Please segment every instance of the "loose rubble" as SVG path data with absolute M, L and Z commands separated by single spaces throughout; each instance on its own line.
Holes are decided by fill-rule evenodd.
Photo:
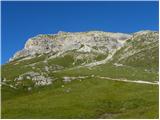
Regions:
M 28 80 L 28 79 L 32 80 L 36 87 L 37 86 L 41 86 L 48 85 L 52 84 L 53 79 L 49 78 L 51 77 L 46 77 L 42 75 L 41 74 L 36 72 L 30 71 L 31 72 L 27 72 L 23 74 L 16 78 L 15 79 L 14 81 L 19 81 L 17 82 L 24 80 Z

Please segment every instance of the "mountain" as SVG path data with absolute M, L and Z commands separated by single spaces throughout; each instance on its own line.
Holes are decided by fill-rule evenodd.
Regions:
M 56 34 L 41 34 L 29 39 L 26 43 L 23 49 L 15 53 L 8 63 L 1 66 L 2 72 L 2 118 L 157 118 L 158 116 L 158 80 L 159 40 L 159 33 L 156 31 L 151 31 L 147 30 L 145 31 L 140 31 L 132 34 L 116 33 L 98 31 L 82 32 L 70 33 L 72 32 L 59 32 Z M 8 106 L 12 104 L 12 109 Z M 149 110 L 154 112 L 150 113 L 149 114 Z M 25 104 L 20 103 L 24 101 Z M 40 111 L 38 113 L 34 111 Z

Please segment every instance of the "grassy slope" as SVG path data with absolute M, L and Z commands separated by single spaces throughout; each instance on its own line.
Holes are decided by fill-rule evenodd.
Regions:
M 59 78 L 59 80 L 51 86 L 46 87 L 42 88 L 36 88 L 32 91 L 28 92 L 22 89 L 18 90 L 14 90 L 8 87 L 2 86 L 2 118 L 158 118 L 158 85 L 145 85 L 133 83 L 127 83 L 110 81 L 91 78 L 89 78 L 81 82 L 79 81 L 73 81 L 69 83 L 63 88 L 61 86 L 64 82 L 61 82 L 61 77 L 66 76 L 81 76 L 85 75 L 89 76 L 93 74 L 95 75 L 111 77 L 116 78 L 139 79 L 150 81 L 154 81 L 157 80 L 157 73 L 151 72 L 146 72 L 139 68 L 139 69 L 132 67 L 117 67 L 110 64 L 103 65 L 97 66 L 91 69 L 83 68 L 70 70 L 66 69 L 56 73 L 50 73 L 50 77 L 51 76 Z M 14 75 L 18 76 L 22 72 L 31 70 L 31 67 L 25 67 L 28 69 L 24 69 L 23 65 L 34 63 L 35 59 L 37 62 L 41 62 L 36 66 L 40 68 L 46 66 L 41 63 L 43 57 L 25 61 L 13 66 L 13 62 L 2 67 L 2 75 L 8 78 L 14 78 Z M 59 63 L 65 67 L 71 67 L 63 64 L 64 59 L 60 59 Z M 72 92 L 66 93 L 65 91 L 70 88 Z M 55 61 L 51 61 L 51 64 L 57 63 Z M 7 69 L 10 74 L 5 73 Z M 151 110 L 153 112 L 147 112 Z
M 158 64 L 159 56 L 158 49 L 159 51 L 158 40 L 158 33 L 150 32 L 150 33 L 142 35 L 139 35 L 133 38 L 134 39 L 129 39 L 126 44 L 126 45 L 121 48 L 113 57 L 112 63 L 113 62 L 117 62 L 125 65 L 134 67 L 148 70 L 149 71 L 153 71 L 157 72 L 158 70 Z M 134 53 L 132 52 L 136 52 L 135 54 L 131 55 L 120 60 L 121 56 L 124 56 L 129 53 Z
M 151 72 L 144 71 L 144 69 L 132 67 L 126 66 L 117 67 L 109 63 L 107 64 L 105 64 L 94 67 L 90 69 L 85 67 L 79 68 L 80 69 L 75 69 L 67 70 L 67 69 L 56 73 L 52 73 L 49 75 L 58 77 L 67 76 L 89 76 L 93 75 L 97 76 L 101 76 L 115 78 L 123 78 L 131 80 L 139 80 L 150 81 L 155 82 L 153 81 L 158 81 L 158 73 L 152 72 Z
M 61 85 L 62 83 L 60 81 L 51 86 L 46 87 L 35 90 L 31 92 L 21 92 L 21 95 L 17 95 L 16 92 L 12 92 L 13 96 L 2 101 L 2 118 L 158 118 L 158 86 L 152 85 L 147 85 L 131 83 L 127 83 L 111 81 L 88 78 L 87 80 L 79 81 L 73 81 L 63 85 L 66 87 L 62 88 Z M 2 100 L 3 96 L 7 96 L 7 92 L 2 92 Z M 70 89 L 70 92 L 66 92 L 67 89 Z
M 83 68 L 70 70 L 66 69 L 56 73 L 50 73 L 50 76 L 60 78 L 55 84 L 55 81 L 53 85 L 41 88 L 36 88 L 32 91 L 26 91 L 22 89 L 14 90 L 8 87 L 2 86 L 2 118 L 158 118 L 158 85 L 147 85 L 132 83 L 127 83 L 110 81 L 99 79 L 89 78 L 81 82 L 79 81 L 73 81 L 69 83 L 63 88 L 60 86 L 64 84 L 61 80 L 61 77 L 66 76 L 81 76 L 85 75 L 89 76 L 93 74 L 95 75 L 111 77 L 116 78 L 139 79 L 150 81 L 154 81 L 157 80 L 157 74 L 153 72 L 146 72 L 139 68 L 139 69 L 132 67 L 117 67 L 110 64 L 103 65 L 97 66 L 91 69 Z M 31 70 L 31 67 L 25 67 L 28 69 L 24 69 L 23 65 L 27 64 L 34 63 L 34 61 L 40 62 L 42 58 L 37 58 L 34 60 L 29 60 L 13 66 L 14 63 L 6 64 L 8 65 L 2 67 L 2 74 L 9 79 L 9 78 L 13 78 L 22 72 L 26 71 Z M 38 64 L 39 69 L 45 65 Z M 67 89 L 71 89 L 71 92 L 67 93 L 66 92 Z M 64 59 L 60 59 L 63 60 L 58 63 L 63 63 Z M 5 73 L 7 69 L 10 74 Z M 56 61 L 51 61 L 52 65 Z M 153 112 L 147 112 L 151 110 Z M 5 70 L 3 67 L 6 67 Z M 65 63 L 63 66 L 65 67 Z
M 47 57 L 46 55 L 28 60 L 22 61 L 18 64 L 14 61 L 3 66 L 2 67 L 2 77 L 4 77 L 8 80 L 12 80 L 16 77 L 25 72 L 30 71 L 34 71 L 41 72 L 46 65 L 49 66 L 57 64 L 64 67 L 62 71 L 56 72 L 50 71 L 49 76 L 53 77 L 57 77 L 58 79 L 54 84 L 46 87 L 35 88 L 31 91 L 27 91 L 22 88 L 18 90 L 15 90 L 6 86 L 2 86 L 2 118 L 158 118 L 158 85 L 151 85 L 132 83 L 128 83 L 113 81 L 109 81 L 96 78 L 88 78 L 82 81 L 76 80 L 66 84 L 62 82 L 62 76 L 89 76 L 93 75 L 98 76 L 104 76 L 114 78 L 125 78 L 131 80 L 144 80 L 153 82 L 158 80 L 157 65 L 158 67 L 158 47 L 149 51 L 145 50 L 135 55 L 121 61 L 119 63 L 125 63 L 126 66 L 117 67 L 112 64 L 112 62 L 116 62 L 119 57 L 123 52 L 125 48 L 120 50 L 114 57 L 114 60 L 107 64 L 97 66 L 89 69 L 84 67 L 77 69 L 69 69 L 84 62 L 83 60 L 78 61 L 75 65 L 71 64 L 75 61 L 73 57 L 77 54 L 73 52 L 68 52 L 65 56 L 54 59 L 49 60 L 47 64 L 42 61 Z M 34 70 L 29 66 L 24 67 L 24 65 L 35 63 L 38 62 Z M 96 60 L 100 60 L 105 58 L 107 56 L 101 55 L 95 58 Z M 137 49 L 141 49 L 143 44 L 138 44 Z M 83 58 L 91 62 L 93 59 L 88 58 Z M 147 71 L 144 69 L 149 69 L 153 67 L 153 70 Z M 65 85 L 64 89 L 61 85 Z M 130 44 L 137 44 L 137 42 L 133 42 L 135 43 Z M 70 92 L 65 92 L 70 89 Z M 149 55 L 153 57 L 148 58 Z

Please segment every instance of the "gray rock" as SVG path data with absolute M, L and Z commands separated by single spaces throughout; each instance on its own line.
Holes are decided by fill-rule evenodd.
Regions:
M 90 32 L 82 32 L 72 33 L 60 32 L 57 34 L 49 34 L 39 35 L 29 39 L 26 43 L 24 49 L 20 51 L 17 52 L 11 59 L 11 61 L 23 57 L 35 56 L 38 54 L 49 53 L 53 53 L 53 54 L 61 52 L 63 52 L 75 49 L 79 50 L 81 52 L 91 52 L 93 47 L 101 48 L 101 50 L 100 49 L 96 51 L 104 51 L 105 52 L 111 49 L 115 49 L 119 46 L 121 46 L 121 42 L 118 41 L 123 41 L 131 37 L 131 35 L 127 34 L 119 33 L 115 33 L 96 31 L 92 31 Z M 80 47 L 83 45 L 84 45 L 84 47 Z
M 30 87 L 28 87 L 28 91 L 31 91 L 33 89 Z
M 27 79 L 31 79 L 31 77 L 29 76 L 26 77 Z
M 29 72 L 27 72 L 21 75 L 14 80 L 20 81 L 21 80 L 26 80 L 23 78 L 27 77 L 25 78 L 30 79 L 35 83 L 36 86 L 41 86 L 53 84 L 52 83 L 53 80 L 51 78 L 47 77 L 44 76 L 39 73 L 31 71 Z

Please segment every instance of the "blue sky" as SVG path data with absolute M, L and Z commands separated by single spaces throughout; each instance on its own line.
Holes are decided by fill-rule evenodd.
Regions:
M 43 34 L 48 33 L 46 34 L 56 33 L 59 31 L 76 32 L 80 31 L 101 30 L 101 31 L 118 32 L 131 33 L 136 31 L 149 29 L 150 30 L 158 30 L 158 2 L 154 1 L 147 2 L 31 2 L 2 2 L 2 11 L 1 15 L 2 25 L 2 56 L 2 65 L 17 51 L 23 49 L 24 45 L 28 38 L 32 37 L 38 34 Z

